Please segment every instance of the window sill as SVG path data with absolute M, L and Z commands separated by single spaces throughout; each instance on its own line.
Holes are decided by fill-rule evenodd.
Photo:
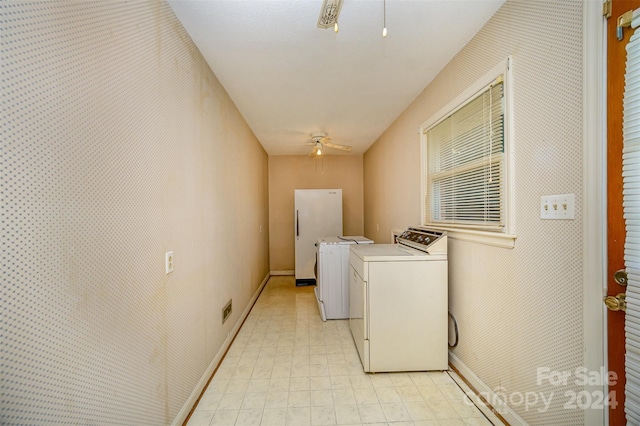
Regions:
M 473 230 L 457 228 L 442 227 L 437 225 L 426 224 L 422 226 L 432 229 L 447 231 L 447 237 L 456 240 L 468 241 L 492 246 L 511 249 L 514 248 L 517 236 L 513 234 L 509 234 L 493 232 Z

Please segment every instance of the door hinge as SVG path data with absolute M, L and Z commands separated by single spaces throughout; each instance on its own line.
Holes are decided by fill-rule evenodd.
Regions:
M 622 41 L 624 37 L 623 32 L 623 28 L 630 27 L 632 23 L 634 16 L 634 10 L 629 10 L 623 14 L 618 17 L 616 30 L 617 40 Z
M 612 9 L 612 0 L 605 0 L 603 3 L 603 15 L 605 19 L 609 19 L 611 17 Z

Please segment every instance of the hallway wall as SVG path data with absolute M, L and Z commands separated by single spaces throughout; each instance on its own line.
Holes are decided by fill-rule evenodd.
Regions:
M 420 126 L 510 55 L 512 59 L 513 107 L 514 189 L 515 248 L 509 249 L 449 237 L 449 309 L 459 324 L 459 345 L 452 351 L 489 389 L 504 396 L 518 415 L 529 424 L 584 424 L 585 410 L 565 408 L 570 393 L 583 391 L 574 378 L 561 386 L 552 386 L 546 381 L 538 383 L 537 368 L 546 368 L 554 372 L 572 372 L 585 365 L 583 262 L 583 58 L 583 1 L 508 0 L 498 11 L 383 134 L 364 155 L 364 176 L 365 234 L 379 243 L 389 242 L 391 230 L 421 223 Z M 540 196 L 545 195 L 576 193 L 576 220 L 540 220 Z M 528 392 L 553 398 L 549 407 L 531 406 L 508 400 L 513 395 L 524 395 Z
M 269 197 L 270 271 L 291 271 L 295 270 L 294 217 L 294 189 L 324 189 L 341 188 L 343 192 L 343 235 L 363 235 L 363 155 L 329 155 L 321 159 L 307 156 L 269 156 Z
M 113 1 L 73 2 L 3 2 L 0 8 L 0 61 L 2 65 L 0 130 L 1 134 L 2 266 L 0 272 L 1 424 L 169 424 L 175 419 L 268 272 L 268 192 L 267 155 L 166 3 Z M 232 317 L 222 326 L 221 309 L 232 298 Z M 174 272 L 165 276 L 165 254 L 174 251 Z

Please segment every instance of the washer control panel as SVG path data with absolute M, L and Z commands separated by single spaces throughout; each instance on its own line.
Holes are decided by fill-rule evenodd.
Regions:
M 423 251 L 428 252 L 428 247 L 435 243 L 438 240 L 445 234 L 443 231 L 438 231 L 409 227 L 397 238 L 398 243 Z

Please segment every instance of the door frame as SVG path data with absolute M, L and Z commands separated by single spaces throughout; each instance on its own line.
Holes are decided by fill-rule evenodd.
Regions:
M 607 338 L 606 333 L 607 313 L 602 299 L 606 293 L 607 273 L 606 204 L 607 197 L 606 176 L 606 118 L 606 25 L 602 10 L 602 1 L 585 1 L 583 12 L 583 106 L 583 148 L 583 266 L 584 362 L 588 371 L 599 371 L 603 366 L 607 367 Z M 608 410 L 588 409 L 585 413 L 585 424 L 601 424 L 608 425 Z M 586 392 L 608 392 L 606 384 L 602 386 L 585 387 Z

